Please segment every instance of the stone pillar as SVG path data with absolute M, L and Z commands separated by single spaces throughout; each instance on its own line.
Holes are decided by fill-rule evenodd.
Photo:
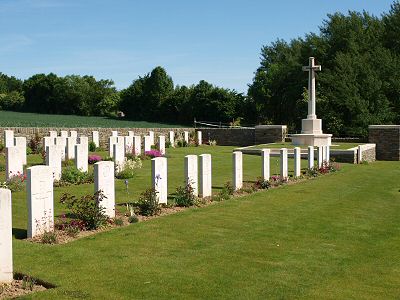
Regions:
M 359 144 L 357 150 L 357 162 L 358 164 L 362 163 L 362 148 Z
M 314 168 L 314 147 L 312 146 L 308 146 L 308 168 L 310 169 Z
M 50 167 L 51 167 L 54 181 L 57 181 L 61 179 L 62 167 L 61 158 L 62 146 L 58 145 L 51 145 L 46 147 L 46 165 Z
M 193 193 L 197 198 L 198 194 L 198 160 L 197 155 L 186 155 L 184 159 L 184 172 L 185 170 L 184 176 L 185 180 L 185 184 L 191 186 L 193 190 Z
M 212 164 L 211 155 L 209 154 L 202 154 L 200 155 L 199 156 L 199 169 L 200 167 L 199 174 L 200 172 L 199 181 L 199 196 L 203 198 L 206 197 L 211 197 L 212 195 Z
M 114 168 L 114 162 L 110 161 L 102 161 L 94 164 L 94 192 L 101 191 L 105 197 L 99 202 L 99 205 L 104 208 L 105 215 L 106 215 L 110 218 L 115 218 L 115 191 Z
M 20 157 L 21 160 L 23 165 L 26 165 L 27 163 L 26 146 L 27 148 L 26 137 L 16 137 L 14 138 L 15 146 L 16 147 L 19 149 Z
M 318 168 L 321 168 L 323 164 L 323 146 L 318 146 L 317 149 L 317 164 Z
M 169 140 L 172 148 L 176 147 L 175 146 L 175 135 L 174 131 L 169 131 Z
M 86 145 L 84 144 L 76 144 L 75 147 L 75 164 L 76 168 L 83 172 L 88 172 L 88 149 Z
M 299 177 L 301 174 L 301 149 L 299 147 L 295 147 L 294 150 L 294 177 Z
M 197 139 L 198 145 L 202 145 L 202 131 L 197 131 Z
M 165 144 L 165 136 L 159 136 L 159 150 L 162 155 L 165 155 L 166 151 Z
M 152 186 L 155 190 L 157 193 L 158 200 L 160 204 L 167 204 L 168 189 L 167 188 L 167 158 L 163 157 L 156 157 L 151 160 L 152 174 Z
M 100 145 L 99 140 L 99 132 L 97 131 L 92 131 L 92 141 L 96 146 L 97 149 Z
M 34 166 L 27 169 L 27 196 L 28 218 L 28 238 L 29 238 L 54 230 L 54 224 L 53 181 L 52 170 L 49 166 L 37 165 L 39 166 Z
M 262 163 L 261 174 L 263 180 L 265 181 L 269 181 L 270 177 L 270 149 L 262 149 L 261 152 Z
M 13 280 L 13 272 L 12 237 L 12 210 L 11 191 L 7 189 L 0 188 L 0 284 L 7 283 L 11 283 Z
M 284 180 L 288 178 L 288 155 L 287 148 L 281 148 L 280 151 L 280 176 L 282 180 Z
M 136 156 L 141 155 L 141 136 L 134 136 L 134 145 L 133 154 Z
M 144 136 L 144 152 L 150 151 L 151 150 L 152 140 L 151 136 Z
M 14 176 L 18 175 L 19 174 L 23 174 L 23 165 L 22 163 L 20 151 L 18 147 L 14 146 L 10 147 L 7 147 L 6 150 L 6 180 L 8 180 Z
M 14 146 L 14 132 L 11 130 L 4 130 L 4 147 L 10 147 Z
M 233 170 L 233 175 L 232 184 L 235 191 L 241 189 L 243 185 L 243 165 L 242 152 L 236 151 L 234 151 L 232 156 Z

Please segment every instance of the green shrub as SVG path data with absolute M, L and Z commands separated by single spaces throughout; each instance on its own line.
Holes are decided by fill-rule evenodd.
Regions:
M 33 152 L 31 148 L 27 146 L 26 149 L 26 155 L 31 155 Z
M 70 159 L 62 161 L 62 167 L 65 167 L 63 168 L 70 166 L 74 166 L 75 164 L 74 160 Z
M 194 191 L 192 186 L 190 185 L 192 184 L 187 184 L 187 185 L 183 187 L 181 186 L 177 187 L 176 191 L 175 192 L 174 200 L 176 205 L 182 207 L 187 207 L 192 206 L 196 204 L 196 196 L 194 195 Z
M 92 141 L 93 142 L 89 142 L 88 147 L 89 151 L 91 152 L 95 152 L 96 150 L 96 144 Z
M 161 211 L 161 208 L 158 199 L 157 193 L 154 188 L 150 188 L 143 192 L 140 196 L 138 203 L 139 210 L 141 215 L 148 216 L 158 215 Z
M 94 180 L 94 174 L 92 173 L 87 172 L 83 172 L 78 169 L 74 166 L 68 166 L 62 170 L 62 173 L 61 180 L 68 183 L 79 185 L 77 184 L 92 183 Z
M 68 209 L 70 209 L 74 217 L 82 221 L 87 229 L 92 230 L 96 229 L 107 224 L 108 218 L 105 214 L 104 209 L 100 204 L 103 199 L 104 201 L 105 195 L 100 191 L 92 195 L 86 195 L 79 198 L 67 193 L 65 193 L 61 196 L 60 201 L 61 203 L 66 205 Z
M 101 160 L 106 161 L 113 161 L 113 158 L 109 156 L 106 156 Z
M 142 163 L 139 157 L 136 157 L 134 156 L 130 159 L 126 159 L 123 166 L 122 170 L 121 170 L 117 172 L 116 173 L 115 177 L 119 179 L 126 179 L 133 178 L 136 174 L 136 170 L 142 167 Z
M 13 192 L 17 192 L 23 190 L 25 187 L 25 183 L 26 177 L 27 176 L 22 173 L 18 173 L 16 174 L 8 179 L 8 180 L 4 182 L 0 182 L 0 187 L 9 189 Z
M 5 148 L 3 143 L 0 142 L 0 152 L 3 152 L 4 148 Z
M 28 146 L 32 151 L 32 153 L 36 154 L 40 154 L 42 151 L 42 147 L 40 145 L 42 138 L 38 133 L 35 133 L 35 136 L 28 142 Z
M 188 143 L 183 139 L 178 139 L 176 143 L 177 147 L 187 147 L 188 145 Z
M 135 215 L 131 215 L 128 219 L 129 223 L 135 223 L 139 222 L 139 218 Z
M 55 232 L 53 231 L 45 231 L 40 237 L 40 242 L 44 244 L 54 244 L 58 243 L 57 236 Z
M 270 181 L 265 181 L 262 177 L 258 177 L 256 182 L 254 184 L 254 189 L 268 189 L 272 186 L 271 185 Z
M 114 220 L 114 224 L 118 226 L 123 226 L 124 224 L 123 219 L 119 218 L 115 218 Z

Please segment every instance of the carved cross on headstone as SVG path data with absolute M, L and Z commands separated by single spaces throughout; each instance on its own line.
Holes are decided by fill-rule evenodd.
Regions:
M 307 66 L 303 66 L 302 69 L 304 71 L 308 71 L 309 73 L 308 91 L 309 95 L 308 104 L 308 114 L 307 119 L 316 119 L 316 112 L 315 105 L 316 101 L 315 82 L 315 72 L 317 71 L 321 71 L 321 66 L 319 65 L 315 65 L 314 62 L 314 57 L 309 57 L 309 65 Z

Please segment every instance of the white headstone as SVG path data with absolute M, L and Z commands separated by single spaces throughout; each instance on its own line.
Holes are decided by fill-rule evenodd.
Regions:
M 68 137 L 66 143 L 66 155 L 67 159 L 75 159 L 75 146 L 77 143 L 77 138 L 75 137 Z
M 52 168 L 53 180 L 57 180 L 57 181 L 61 179 L 62 165 L 61 160 L 62 162 L 61 156 L 62 150 L 62 146 L 60 145 L 51 145 L 46 147 L 46 165 Z
M 26 165 L 27 163 L 26 146 L 26 137 L 16 137 L 14 138 L 15 144 L 15 148 L 16 146 L 19 150 L 20 154 L 20 158 L 22 162 L 23 165 Z
M 197 139 L 198 145 L 202 145 L 202 132 L 201 131 L 197 131 Z
M 116 136 L 113 136 L 109 137 L 109 156 L 112 157 L 113 157 L 113 146 L 116 142 L 117 144 L 117 138 Z
M 14 146 L 14 134 L 13 130 L 4 130 L 4 147 L 10 147 Z
M 144 152 L 150 151 L 151 149 L 152 142 L 151 137 L 152 136 L 144 136 Z
M 132 137 L 135 136 L 134 131 L 128 131 L 128 136 Z
M 23 174 L 23 165 L 22 163 L 20 151 L 18 147 L 14 146 L 10 147 L 6 147 L 6 181 L 14 176 L 21 175 Z
M 87 149 L 88 147 L 88 142 L 89 144 L 88 137 L 84 136 L 80 136 L 79 139 L 79 144 L 80 144 L 86 147 Z
M 131 153 L 132 155 L 133 151 L 133 141 L 134 137 L 132 136 L 126 136 L 124 137 L 125 153 Z
M 60 136 L 66 138 L 68 137 L 68 131 L 62 130 L 60 132 Z
M 53 138 L 56 138 L 58 134 L 57 131 L 49 131 L 49 136 Z
M 99 132 L 97 131 L 92 131 L 92 141 L 96 146 L 97 149 L 100 145 L 99 140 Z
M 234 151 L 232 156 L 233 170 L 233 187 L 235 191 L 241 189 L 243 185 L 243 165 L 242 152 L 238 151 Z
M 55 144 L 60 147 L 59 148 L 61 152 L 61 159 L 63 162 L 66 158 L 67 139 L 66 137 L 60 136 L 55 138 Z
M 27 169 L 27 196 L 28 218 L 28 238 L 31 238 L 35 236 L 54 229 L 54 211 L 53 188 L 53 180 L 51 167 L 42 165 L 34 166 Z
M 0 188 L 0 284 L 5 283 L 11 283 L 13 280 L 13 266 L 12 243 L 12 210 L 11 191 L 7 189 Z
M 166 151 L 165 142 L 165 136 L 159 136 L 159 150 L 162 155 L 165 155 Z
M 134 143 L 133 154 L 136 156 L 141 155 L 141 136 L 134 136 Z
M 197 155 L 186 155 L 184 159 L 184 172 L 185 170 L 184 176 L 185 180 L 185 184 L 191 186 L 193 190 L 193 194 L 198 197 L 198 160 Z
M 115 218 L 115 192 L 114 169 L 114 162 L 110 161 L 102 161 L 94 164 L 94 188 L 95 192 L 102 191 L 103 195 L 105 196 L 103 200 L 98 204 L 104 208 L 105 215 L 106 215 L 110 218 Z
M 70 137 L 72 137 L 77 138 L 78 136 L 77 131 L 73 130 L 71 130 L 70 133 Z
M 314 147 L 312 146 L 308 146 L 308 168 L 310 169 L 314 168 Z
M 261 150 L 262 166 L 262 179 L 265 181 L 269 181 L 270 177 L 270 149 L 263 149 Z
M 204 198 L 205 197 L 211 197 L 212 195 L 212 165 L 211 154 L 200 154 L 199 157 L 199 196 Z
M 88 148 L 84 143 L 82 144 L 76 144 L 75 147 L 75 167 L 81 171 L 84 172 L 88 172 Z
M 285 180 L 288 176 L 288 155 L 287 148 L 281 148 L 280 151 L 280 175 L 281 179 Z
M 125 161 L 125 154 L 124 143 L 118 142 L 113 145 L 113 157 L 116 167 L 117 172 L 119 172 L 123 170 Z
M 294 150 L 294 177 L 299 177 L 301 174 L 301 149 L 299 147 L 295 147 Z
M 118 131 L 112 131 L 111 134 L 112 137 L 118 137 Z
M 317 146 L 317 164 L 318 168 L 321 168 L 323 164 L 323 146 L 319 146 L 318 148 Z
M 188 145 L 189 143 L 189 132 L 188 131 L 184 131 L 184 140 Z
M 152 186 L 155 190 L 157 193 L 158 200 L 160 204 L 167 204 L 168 189 L 167 188 L 167 158 L 163 157 L 156 157 L 151 160 L 152 176 Z
M 43 137 L 43 151 L 46 151 L 44 150 L 48 147 L 46 146 L 55 145 L 55 137 Z
M 155 143 L 154 131 L 149 131 L 149 135 L 148 135 L 150 138 L 150 145 L 154 145 Z
M 171 145 L 172 148 L 176 147 L 175 146 L 175 135 L 174 131 L 169 131 L 169 141 Z

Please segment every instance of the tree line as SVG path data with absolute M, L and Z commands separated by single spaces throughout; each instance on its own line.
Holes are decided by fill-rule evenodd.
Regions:
M 228 89 L 215 86 L 203 80 L 196 85 L 186 86 L 175 86 L 172 79 L 162 67 L 156 67 L 149 73 L 134 80 L 130 86 L 120 91 L 116 89 L 112 80 L 97 80 L 92 76 L 82 76 L 72 75 L 61 77 L 54 74 L 37 74 L 24 81 L 0 73 L 0 108 L 6 110 L 25 111 L 42 113 L 73 114 L 91 116 L 115 116 L 118 110 L 124 112 L 126 118 L 137 120 L 145 120 L 184 124 L 191 124 L 194 119 L 221 122 L 240 122 L 248 124 L 286 124 L 291 132 L 301 131 L 301 119 L 307 116 L 307 74 L 302 71 L 302 66 L 307 64 L 309 55 L 316 57 L 317 63 L 322 65 L 322 72 L 317 73 L 317 116 L 323 119 L 324 131 L 339 136 L 366 136 L 369 124 L 387 124 L 400 122 L 400 38 L 400 3 L 397 1 L 392 4 L 390 11 L 379 17 L 363 12 L 336 13 L 328 16 L 321 26 L 318 33 L 310 33 L 290 41 L 278 40 L 262 47 L 260 64 L 249 87 L 247 95 Z

